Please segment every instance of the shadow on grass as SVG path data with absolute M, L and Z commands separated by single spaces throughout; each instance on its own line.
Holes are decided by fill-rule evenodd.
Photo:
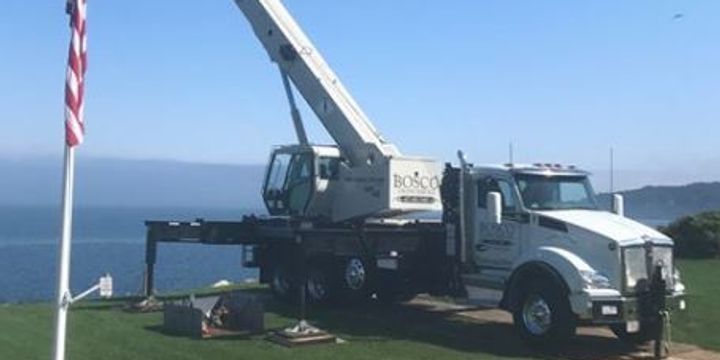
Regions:
M 169 331 L 160 325 L 153 325 L 149 326 L 145 326 L 143 329 L 147 331 L 163 335 L 164 336 L 174 337 L 200 341 L 241 340 L 250 340 L 263 337 L 265 333 L 238 332 L 230 334 L 226 334 L 215 337 L 203 338 L 190 336 L 190 335 L 175 331 Z
M 528 357 L 544 359 L 598 360 L 611 359 L 638 359 L 647 358 L 647 353 L 639 353 L 637 348 L 624 343 L 611 336 L 593 335 L 580 335 L 574 338 L 570 342 L 556 347 L 536 348 L 529 347 L 523 342 L 511 323 L 505 319 L 497 319 L 497 315 L 485 318 L 482 313 L 476 319 L 460 314 L 458 310 L 439 310 L 432 306 L 414 303 L 390 305 L 382 304 L 376 301 L 372 301 L 348 307 L 332 307 L 328 308 L 308 307 L 308 320 L 315 325 L 353 343 L 364 343 L 402 341 L 429 344 L 470 354 L 487 354 L 506 357 Z M 278 302 L 267 296 L 268 292 L 262 289 L 243 290 L 264 297 L 265 312 L 274 314 L 286 319 L 287 323 L 267 329 L 266 333 L 293 325 L 299 311 L 298 305 Z M 204 341 L 253 340 L 262 339 L 265 335 L 244 333 L 236 335 L 208 339 Z M 146 326 L 145 330 L 168 336 L 189 338 L 188 336 L 166 331 L 162 326 Z M 108 304 L 108 308 L 114 308 L 116 304 Z M 177 297 L 164 297 L 165 301 Z M 90 309 L 99 309 L 95 305 Z M 277 325 L 278 318 L 273 323 Z
M 551 359 L 560 358 L 578 360 L 592 360 L 625 358 L 632 359 L 643 358 L 634 347 L 623 343 L 612 337 L 585 335 L 579 335 L 570 342 L 554 348 L 530 348 L 521 339 L 511 323 L 498 321 L 478 322 L 460 314 L 454 310 L 439 311 L 414 304 L 385 305 L 374 302 L 369 303 L 343 309 L 337 308 L 324 309 L 312 308 L 308 311 L 310 322 L 351 342 L 382 342 L 400 340 L 425 343 L 467 353 L 482 353 L 508 357 L 529 357 Z M 297 306 L 268 300 L 265 310 L 293 319 L 298 312 Z

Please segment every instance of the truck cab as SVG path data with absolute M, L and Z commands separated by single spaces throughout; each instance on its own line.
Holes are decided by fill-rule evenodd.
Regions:
M 527 339 L 542 341 L 550 337 L 560 337 L 573 333 L 578 323 L 609 325 L 617 335 L 626 339 L 647 340 L 656 327 L 654 314 L 649 314 L 651 288 L 662 282 L 662 298 L 653 301 L 667 303 L 672 307 L 685 309 L 684 288 L 673 262 L 673 240 L 658 231 L 626 217 L 600 208 L 586 171 L 556 164 L 508 165 L 497 166 L 463 166 L 463 245 L 465 252 L 463 281 L 470 301 L 492 302 L 512 312 L 516 325 Z

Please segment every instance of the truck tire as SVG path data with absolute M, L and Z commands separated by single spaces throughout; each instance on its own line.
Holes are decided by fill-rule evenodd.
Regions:
M 641 322 L 640 327 L 638 332 L 632 333 L 627 332 L 625 323 L 611 325 L 610 328 L 615 335 L 623 342 L 634 345 L 641 345 L 649 342 L 653 340 L 658 331 L 657 324 L 650 322 Z
M 294 296 L 297 292 L 289 273 L 285 267 L 281 266 L 276 266 L 273 270 L 272 279 L 270 283 L 270 287 L 273 294 L 276 299 L 287 302 L 296 300 L 296 296 Z
M 518 297 L 513 308 L 513 316 L 514 324 L 520 333 L 523 339 L 533 346 L 552 346 L 563 342 L 574 336 L 576 329 L 576 320 L 563 287 L 555 281 L 543 278 L 536 278 L 518 285 L 524 287 L 517 290 Z
M 369 275 L 370 277 L 369 269 L 366 262 L 361 257 L 351 257 L 341 262 L 341 269 L 340 292 L 345 303 L 355 303 L 367 300 L 369 296 L 370 283 Z
M 329 304 L 332 300 L 337 289 L 336 281 L 333 281 L 332 275 L 328 266 L 324 266 L 321 264 L 310 265 L 307 275 L 306 288 L 306 296 L 310 303 L 321 305 Z

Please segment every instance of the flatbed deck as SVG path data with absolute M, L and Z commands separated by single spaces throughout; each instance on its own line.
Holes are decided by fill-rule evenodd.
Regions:
M 374 220 L 361 223 L 327 223 L 303 221 L 286 217 L 268 217 L 246 216 L 238 221 L 209 221 L 202 219 L 191 221 L 147 221 L 144 291 L 146 296 L 154 294 L 154 269 L 157 259 L 158 243 L 178 243 L 208 245 L 234 245 L 243 247 L 243 266 L 260 268 L 260 283 L 271 283 L 273 273 L 281 267 L 297 266 L 298 254 L 302 254 L 305 263 L 329 265 L 351 258 L 363 259 L 372 274 L 389 271 L 400 274 L 416 287 L 425 289 L 430 282 L 434 288 L 444 272 L 437 270 L 447 268 L 447 248 L 445 242 L 445 228 L 442 222 L 434 220 Z

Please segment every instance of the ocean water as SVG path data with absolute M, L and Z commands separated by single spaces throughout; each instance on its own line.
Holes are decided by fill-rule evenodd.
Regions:
M 92 285 L 103 273 L 110 273 L 114 279 L 115 295 L 140 294 L 143 284 L 145 239 L 144 220 L 194 220 L 198 218 L 217 220 L 239 220 L 243 214 L 260 212 L 250 210 L 234 209 L 140 208 L 80 208 L 75 210 L 74 233 L 72 247 L 71 290 L 76 294 Z M 54 298 L 56 289 L 57 248 L 59 235 L 60 213 L 57 207 L 0 207 L 0 303 L 48 301 Z M 241 251 L 239 246 L 214 246 L 194 244 L 159 244 L 156 268 L 156 288 L 160 293 L 176 290 L 205 287 L 223 279 L 238 283 L 258 276 L 256 269 L 244 269 L 241 265 Z M 666 225 L 669 221 L 655 219 L 642 221 L 651 226 Z
M 131 208 L 80 208 L 75 210 L 74 234 L 72 246 L 71 275 L 71 289 L 73 293 L 79 293 L 95 283 L 102 274 L 109 273 L 113 276 L 115 295 L 128 295 L 140 293 L 143 285 L 145 238 L 144 220 L 193 220 L 199 218 L 218 220 L 236 220 L 253 211 L 237 209 Z M 60 217 L 58 207 L 0 207 L 0 303 L 46 301 L 55 297 Z M 240 246 L 213 246 L 194 244 L 160 244 L 156 268 L 156 288 L 161 292 L 193 288 L 204 287 L 222 279 L 234 282 L 241 282 L 257 276 L 256 269 L 242 269 Z

